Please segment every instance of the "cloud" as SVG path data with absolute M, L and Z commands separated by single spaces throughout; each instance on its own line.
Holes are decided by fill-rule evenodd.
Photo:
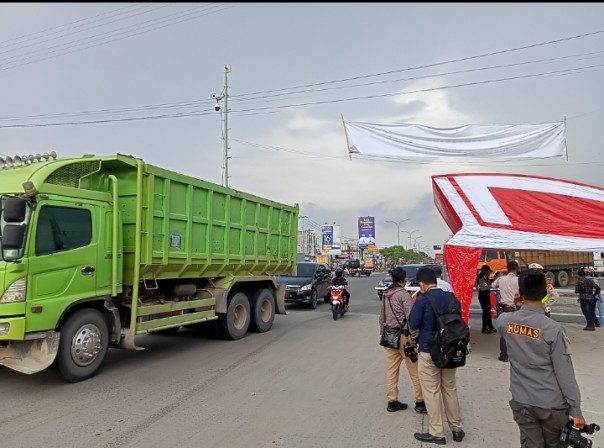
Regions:
M 477 122 L 477 118 L 467 111 L 454 107 L 452 98 L 453 92 L 448 90 L 433 90 L 431 91 L 421 92 L 405 94 L 405 93 L 393 97 L 393 101 L 398 107 L 398 116 L 392 122 L 416 123 L 434 127 L 454 127 Z M 434 88 L 446 84 L 445 80 L 441 80 L 438 78 L 425 81 L 416 83 L 404 89 L 404 91 L 413 91 Z

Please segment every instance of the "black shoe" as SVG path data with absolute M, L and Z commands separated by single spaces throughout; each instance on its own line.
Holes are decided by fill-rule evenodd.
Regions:
M 390 401 L 392 402 L 388 402 L 387 411 L 389 412 L 393 412 L 401 410 L 405 410 L 409 407 L 406 403 L 402 403 L 399 401 Z
M 444 437 L 435 437 L 428 433 L 415 433 L 414 436 L 417 440 L 427 443 L 433 443 L 441 445 L 445 445 L 446 443 L 446 438 Z
M 508 361 L 508 356 L 506 355 L 500 355 L 498 359 L 503 362 L 508 362 L 509 360 Z
M 465 435 L 465 432 L 462 430 L 458 430 L 460 431 L 453 431 L 453 438 L 454 442 L 462 442 L 463 439 Z
M 487 333 L 497 333 L 497 330 L 494 328 L 489 328 L 491 329 L 487 330 Z
M 482 330 L 481 331 L 482 334 L 486 334 L 488 330 L 484 329 Z
M 414 410 L 418 413 L 423 414 L 427 414 L 427 409 L 424 401 L 418 401 L 415 403 L 415 407 Z

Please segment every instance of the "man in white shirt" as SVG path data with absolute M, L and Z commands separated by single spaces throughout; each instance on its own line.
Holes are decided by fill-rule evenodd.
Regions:
M 492 284 L 492 288 L 499 288 L 500 292 L 500 304 L 499 308 L 502 313 L 506 312 L 514 312 L 516 308 L 515 302 L 519 297 L 519 285 L 518 276 L 519 266 L 516 261 L 510 261 L 507 265 L 508 275 L 498 277 Z M 498 359 L 503 362 L 508 362 L 508 358 L 507 345 L 504 339 L 500 335 L 500 354 Z
M 441 289 L 446 292 L 453 292 L 453 289 L 450 283 L 442 279 L 442 267 L 438 266 L 433 268 L 434 271 L 436 275 L 437 281 L 437 287 Z

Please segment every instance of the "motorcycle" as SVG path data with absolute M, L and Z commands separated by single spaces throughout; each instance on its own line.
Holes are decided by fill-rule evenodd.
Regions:
M 345 303 L 344 294 L 343 294 L 347 287 L 346 285 L 336 285 L 330 287 L 330 298 L 333 320 L 337 320 L 339 316 L 343 316 L 348 310 L 348 305 Z

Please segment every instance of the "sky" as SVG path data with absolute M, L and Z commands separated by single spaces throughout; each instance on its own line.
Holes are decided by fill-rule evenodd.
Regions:
M 11 155 L 56 151 L 60 156 L 130 154 L 152 164 L 219 184 L 223 182 L 223 163 L 225 103 L 215 112 L 213 95 L 224 94 L 224 66 L 229 63 L 228 98 L 229 187 L 300 207 L 300 228 L 317 228 L 322 223 L 338 223 L 345 238 L 358 238 L 357 218 L 375 216 L 377 246 L 409 245 L 409 232 L 424 250 L 443 243 L 452 235 L 434 204 L 431 175 L 454 173 L 487 172 L 534 174 L 604 186 L 601 131 L 604 115 L 604 24 L 604 4 L 560 3 L 485 3 L 481 4 L 397 3 L 231 3 L 1 3 L 0 8 L 0 154 Z M 342 120 L 382 123 L 416 123 L 434 127 L 451 127 L 469 124 L 530 124 L 566 121 L 568 157 L 531 161 L 440 160 L 431 162 L 372 158 L 348 154 Z M 396 222 L 403 221 L 398 239 Z M 387 93 L 393 96 L 365 98 Z

